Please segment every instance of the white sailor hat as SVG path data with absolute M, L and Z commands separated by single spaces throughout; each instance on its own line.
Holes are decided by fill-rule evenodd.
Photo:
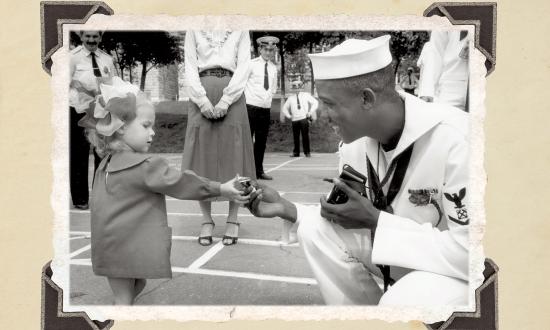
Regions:
M 385 35 L 380 37 L 369 40 L 353 39 L 349 39 L 334 47 L 330 50 L 326 52 L 314 54 L 309 54 L 313 69 L 315 79 L 321 80 L 338 79 L 356 76 L 376 71 L 388 66 L 392 62 L 392 58 L 389 46 L 390 36 Z
M 259 45 L 264 46 L 268 48 L 275 48 L 277 43 L 279 42 L 279 38 L 272 36 L 265 36 L 261 37 L 256 40 L 258 44 Z

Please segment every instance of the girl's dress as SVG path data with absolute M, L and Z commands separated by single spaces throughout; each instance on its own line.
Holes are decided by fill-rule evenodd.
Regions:
M 99 166 L 95 175 L 91 201 L 91 246 L 93 270 L 95 274 L 115 278 L 172 278 L 170 259 L 171 241 L 171 229 L 167 223 L 165 194 L 180 199 L 202 199 L 220 196 L 220 184 L 198 176 L 191 171 L 181 172 L 171 168 L 165 159 L 147 154 L 128 152 L 119 152 L 105 156 Z
M 250 51 L 250 40 L 248 31 L 231 32 L 227 31 L 187 31 L 185 42 L 185 71 L 187 90 L 191 101 L 189 106 L 187 127 L 182 164 L 182 169 L 191 169 L 199 175 L 221 182 L 229 180 L 237 174 L 249 177 L 255 178 L 255 170 L 252 140 L 244 96 L 243 92 L 249 75 Z M 220 100 L 230 105 L 227 114 L 223 119 L 209 120 L 202 115 L 199 105 L 204 104 L 208 99 L 214 107 Z M 215 68 L 229 70 L 233 75 L 204 75 L 199 73 Z

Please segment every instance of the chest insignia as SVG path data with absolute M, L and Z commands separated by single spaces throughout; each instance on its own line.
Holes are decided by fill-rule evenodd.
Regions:
M 436 189 L 410 189 L 408 190 L 409 196 L 409 200 L 413 205 L 418 206 L 424 206 L 430 204 L 434 195 L 437 194 L 438 190 Z

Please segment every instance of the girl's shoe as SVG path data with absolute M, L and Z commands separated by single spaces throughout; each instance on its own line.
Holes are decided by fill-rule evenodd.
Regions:
M 232 236 L 224 235 L 222 239 L 222 244 L 227 246 L 236 244 L 238 240 L 238 236 L 236 237 Z M 240 225 L 240 223 L 233 222 L 229 221 L 227 221 L 226 224 L 233 224 L 237 226 L 238 228 Z
M 203 246 L 208 246 L 212 244 L 213 240 L 212 235 L 208 235 L 210 236 L 199 236 L 198 239 L 198 243 Z M 212 233 L 216 224 L 213 222 L 205 222 L 201 224 L 203 225 L 201 226 L 208 225 L 212 225 Z

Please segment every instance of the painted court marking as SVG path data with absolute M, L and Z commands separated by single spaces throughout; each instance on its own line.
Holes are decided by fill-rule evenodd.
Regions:
M 202 213 L 193 213 L 173 212 L 167 212 L 168 217 L 169 216 L 202 216 Z M 88 210 L 70 210 L 70 213 L 79 214 L 88 214 L 91 212 Z M 253 217 L 253 215 L 248 213 L 242 213 L 244 214 L 239 214 L 239 217 Z M 227 217 L 227 213 L 223 214 L 220 214 L 216 213 L 211 215 L 214 216 Z M 73 220 L 75 219 L 70 219 Z M 84 219 L 87 220 L 89 219 Z
M 241 278 L 247 279 L 258 280 L 282 282 L 291 283 L 311 285 L 317 285 L 316 280 L 312 278 L 285 276 L 272 275 L 256 273 L 230 271 L 214 270 L 201 268 L 197 269 L 191 269 L 188 267 L 172 267 L 172 272 L 177 273 L 182 273 L 217 276 Z M 90 259 L 71 259 L 70 265 L 88 266 L 92 265 Z
M 264 172 L 268 173 L 272 171 L 274 171 L 288 164 L 298 160 L 302 158 L 300 157 L 298 157 L 285 162 L 273 168 L 267 170 Z
M 224 248 L 220 238 L 214 237 L 216 243 L 187 267 L 172 267 L 173 273 L 183 273 L 205 275 L 239 278 L 257 280 L 272 281 L 311 285 L 317 285 L 316 279 L 310 278 L 274 275 L 246 272 L 241 272 L 207 269 L 201 267 L 203 266 Z M 294 164 L 290 167 L 282 168 L 284 167 L 303 158 L 304 157 L 297 157 L 279 164 L 268 164 L 276 166 L 265 171 L 267 173 L 278 170 L 287 171 L 319 171 L 338 170 L 333 166 L 329 167 L 324 164 Z M 287 244 L 281 241 L 276 241 L 256 239 L 239 238 L 239 244 L 279 247 L 277 246 L 299 247 L 298 243 Z M 71 253 L 71 265 L 91 266 L 91 260 L 73 258 L 90 249 L 92 245 L 88 245 Z M 69 235 L 76 235 L 70 238 L 72 240 L 90 238 L 90 232 L 80 231 L 71 231 Z M 317 192 L 281 191 L 279 195 L 292 194 L 308 194 L 323 195 L 327 192 Z M 172 236 L 172 240 L 196 241 L 198 236 Z M 175 216 L 203 216 L 199 213 L 168 212 L 168 215 Z M 79 214 L 89 214 L 90 210 L 70 210 L 70 213 Z M 253 217 L 253 214 L 244 214 L 238 215 L 244 217 Z M 319 205 L 319 203 L 300 203 L 307 205 Z M 226 214 L 212 214 L 212 216 L 226 216 Z M 167 200 L 173 201 L 178 200 L 167 196 Z
M 238 241 L 239 244 L 241 244 L 267 246 L 277 247 L 281 246 L 294 247 L 299 247 L 298 243 L 287 244 L 287 243 L 281 241 L 265 240 L 261 239 L 243 238 L 240 237 Z M 197 241 L 198 236 L 173 235 L 171 240 L 192 241 Z M 80 239 L 89 238 L 90 232 L 80 231 L 71 231 L 70 234 L 73 235 L 89 235 L 87 236 L 74 237 L 73 239 Z M 213 242 L 221 241 L 221 237 L 213 236 Z
M 201 267 L 205 264 L 213 257 L 224 248 L 224 246 L 220 240 L 218 243 L 214 245 L 198 258 L 190 265 L 189 264 L 188 269 L 193 270 L 199 269 Z
M 72 258 L 78 255 L 79 255 L 84 252 L 90 250 L 91 246 L 91 244 L 89 244 L 73 252 L 68 256 L 71 258 Z

